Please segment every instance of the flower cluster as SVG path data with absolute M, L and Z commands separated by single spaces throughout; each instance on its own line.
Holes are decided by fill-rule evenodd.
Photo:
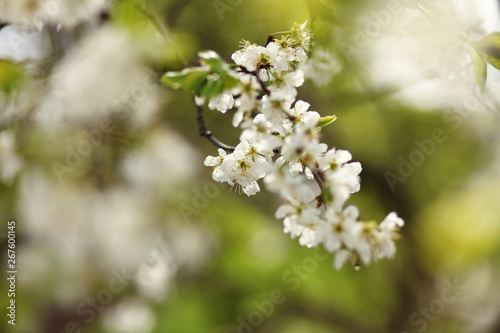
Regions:
M 355 267 L 381 258 L 394 256 L 396 233 L 405 223 L 394 213 L 390 213 L 381 224 L 359 221 L 357 207 L 345 205 L 351 194 L 360 190 L 361 163 L 351 161 L 351 152 L 330 147 L 320 141 L 320 129 L 334 121 L 336 116 L 322 117 L 318 112 L 309 110 L 310 104 L 301 100 L 296 100 L 297 90 L 304 82 L 303 66 L 307 59 L 313 39 L 304 24 L 279 37 L 271 36 L 265 46 L 260 46 L 244 41 L 241 49 L 231 55 L 238 68 L 234 69 L 228 67 L 222 74 L 222 65 L 215 66 L 214 61 L 218 56 L 205 52 L 203 56 L 205 60 L 201 70 L 207 72 L 201 76 L 206 83 L 184 89 L 195 94 L 198 107 L 208 102 L 208 108 L 225 113 L 229 110 L 234 110 L 233 125 L 242 129 L 239 144 L 233 148 L 221 145 L 218 156 L 208 156 L 203 164 L 213 168 L 213 180 L 220 182 L 225 182 L 250 196 L 260 191 L 259 180 L 263 179 L 267 189 L 278 194 L 286 202 L 276 211 L 276 218 L 283 219 L 284 231 L 294 238 L 298 237 L 300 245 L 314 247 L 322 244 L 327 251 L 335 254 L 334 267 L 339 268 L 347 261 L 351 261 Z M 167 73 L 166 83 L 180 88 L 180 79 L 194 73 L 184 72 L 180 74 Z M 224 75 L 237 80 L 230 84 L 228 79 L 218 85 L 217 93 L 207 88 L 216 85 L 218 78 Z

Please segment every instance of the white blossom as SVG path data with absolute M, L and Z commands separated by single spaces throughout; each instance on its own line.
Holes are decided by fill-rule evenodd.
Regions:
M 267 190 L 278 194 L 286 202 L 277 209 L 275 217 L 283 220 L 284 232 L 297 239 L 301 245 L 309 247 L 324 246 L 327 251 L 335 254 L 334 266 L 339 269 L 349 260 L 355 265 L 371 263 L 375 259 L 394 256 L 395 250 L 394 242 L 399 228 L 403 226 L 403 220 L 392 213 L 379 225 L 373 222 L 364 222 L 358 219 L 359 213 L 355 206 L 344 207 L 351 195 L 360 190 L 361 163 L 352 161 L 352 155 L 349 151 L 335 148 L 328 150 L 328 146 L 321 142 L 319 126 L 321 117 L 318 112 L 309 110 L 310 104 L 302 100 L 296 101 L 297 90 L 304 82 L 305 75 L 303 71 L 309 68 L 303 65 L 312 46 L 312 36 L 306 29 L 306 23 L 293 28 L 290 34 L 270 40 L 265 47 L 245 42 L 241 49 L 232 54 L 232 58 L 238 66 L 239 84 L 231 90 L 209 100 L 209 108 L 223 111 L 234 107 L 233 126 L 241 128 L 240 142 L 230 154 L 219 148 L 219 157 L 207 156 L 204 165 L 213 167 L 213 180 L 236 186 L 248 195 L 256 194 L 260 189 L 258 182 L 263 177 Z M 312 185 L 313 179 L 317 183 L 315 189 Z
M 242 74 L 239 78 L 241 84 L 232 90 L 233 95 L 239 95 L 235 101 L 235 106 L 238 108 L 234 115 L 232 123 L 234 127 L 238 127 L 248 114 L 248 113 L 257 108 L 258 103 L 257 97 L 259 94 L 260 86 L 255 77 L 251 75 L 247 74 Z
M 226 113 L 226 111 L 233 108 L 234 104 L 234 98 L 232 94 L 226 92 L 216 96 L 210 99 L 208 106 L 211 110 L 216 109 L 222 113 Z
M 227 182 L 229 179 L 228 175 L 226 174 L 222 168 L 222 163 L 227 155 L 227 154 L 223 149 L 219 148 L 218 150 L 219 154 L 219 156 L 215 157 L 211 156 L 207 156 L 204 162 L 205 167 L 206 166 L 210 166 L 214 168 L 212 175 L 213 179 L 218 182 Z

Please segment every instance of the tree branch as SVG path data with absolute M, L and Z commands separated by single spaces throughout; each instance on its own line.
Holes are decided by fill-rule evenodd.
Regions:
M 317 167 L 311 168 L 313 167 L 309 167 L 305 161 L 299 158 L 300 163 L 302 164 L 303 168 L 309 168 L 311 171 L 314 177 L 314 178 L 318 185 L 321 191 L 321 193 L 323 193 L 325 189 L 324 182 L 324 173 L 318 170 Z
M 325 189 L 325 188 L 323 180 L 320 175 L 318 170 L 312 169 L 311 170 L 311 171 L 313 174 L 315 180 L 318 184 L 318 185 L 320 188 L 322 194 Z
M 201 136 L 206 138 L 216 146 L 232 153 L 235 149 L 235 147 L 229 146 L 225 144 L 218 140 L 213 136 L 211 131 L 207 130 L 203 114 L 203 107 L 195 104 L 197 109 L 197 120 L 198 128 L 200 135 Z
M 266 95 L 270 95 L 270 92 L 265 84 L 260 78 L 258 74 L 258 69 L 255 71 L 251 71 L 247 70 L 244 66 L 239 66 L 241 72 L 252 75 L 254 76 L 261 87 L 261 88 Z

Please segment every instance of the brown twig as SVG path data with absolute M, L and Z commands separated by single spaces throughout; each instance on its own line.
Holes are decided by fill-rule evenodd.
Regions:
M 315 180 L 320 188 L 322 193 L 325 189 L 324 183 L 319 171 L 311 169 L 311 171 L 313 174 Z
M 239 66 L 241 72 L 248 74 L 250 74 L 254 76 L 259 84 L 261 88 L 266 95 L 270 95 L 270 92 L 265 84 L 260 78 L 257 71 L 251 71 L 247 70 L 244 66 Z
M 197 109 L 197 118 L 198 128 L 200 135 L 201 136 L 206 138 L 216 146 L 225 150 L 231 152 L 235 150 L 235 147 L 230 146 L 225 144 L 218 140 L 213 136 L 211 131 L 207 130 L 203 114 L 203 107 L 195 104 Z

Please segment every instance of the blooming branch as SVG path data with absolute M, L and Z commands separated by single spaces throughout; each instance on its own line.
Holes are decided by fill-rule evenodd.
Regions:
M 352 193 L 359 192 L 361 166 L 360 162 L 351 162 L 352 154 L 343 149 L 330 148 L 320 141 L 320 129 L 335 121 L 335 116 L 321 117 L 318 112 L 309 110 L 310 104 L 301 100 L 296 100 L 297 90 L 304 82 L 304 65 L 311 50 L 312 34 L 306 30 L 305 23 L 278 37 L 271 35 L 264 47 L 243 40 L 242 48 L 234 53 L 231 57 L 238 67 L 234 70 L 212 51 L 200 53 L 201 65 L 178 72 L 168 72 L 163 78 L 164 83 L 193 95 L 198 109 L 198 125 L 200 134 L 219 147 L 219 156 L 208 156 L 203 164 L 213 168 L 212 176 L 215 181 L 229 184 L 250 196 L 260 191 L 259 182 L 262 178 L 268 190 L 277 194 L 286 202 L 276 210 L 276 218 L 283 219 L 284 233 L 289 233 L 292 238 L 298 238 L 301 245 L 311 247 L 321 245 L 328 251 L 335 254 L 334 266 L 338 269 L 348 260 L 357 268 L 360 263 L 368 264 L 377 259 L 394 256 L 397 232 L 405 223 L 393 211 L 380 224 L 360 221 L 358 209 L 354 206 L 345 206 Z M 224 114 L 230 110 L 233 115 L 232 125 L 242 130 L 239 144 L 235 147 L 230 147 L 215 139 L 205 126 L 202 107 L 206 103 L 211 110 L 217 110 Z M 319 190 L 308 185 L 312 179 L 318 184 Z

